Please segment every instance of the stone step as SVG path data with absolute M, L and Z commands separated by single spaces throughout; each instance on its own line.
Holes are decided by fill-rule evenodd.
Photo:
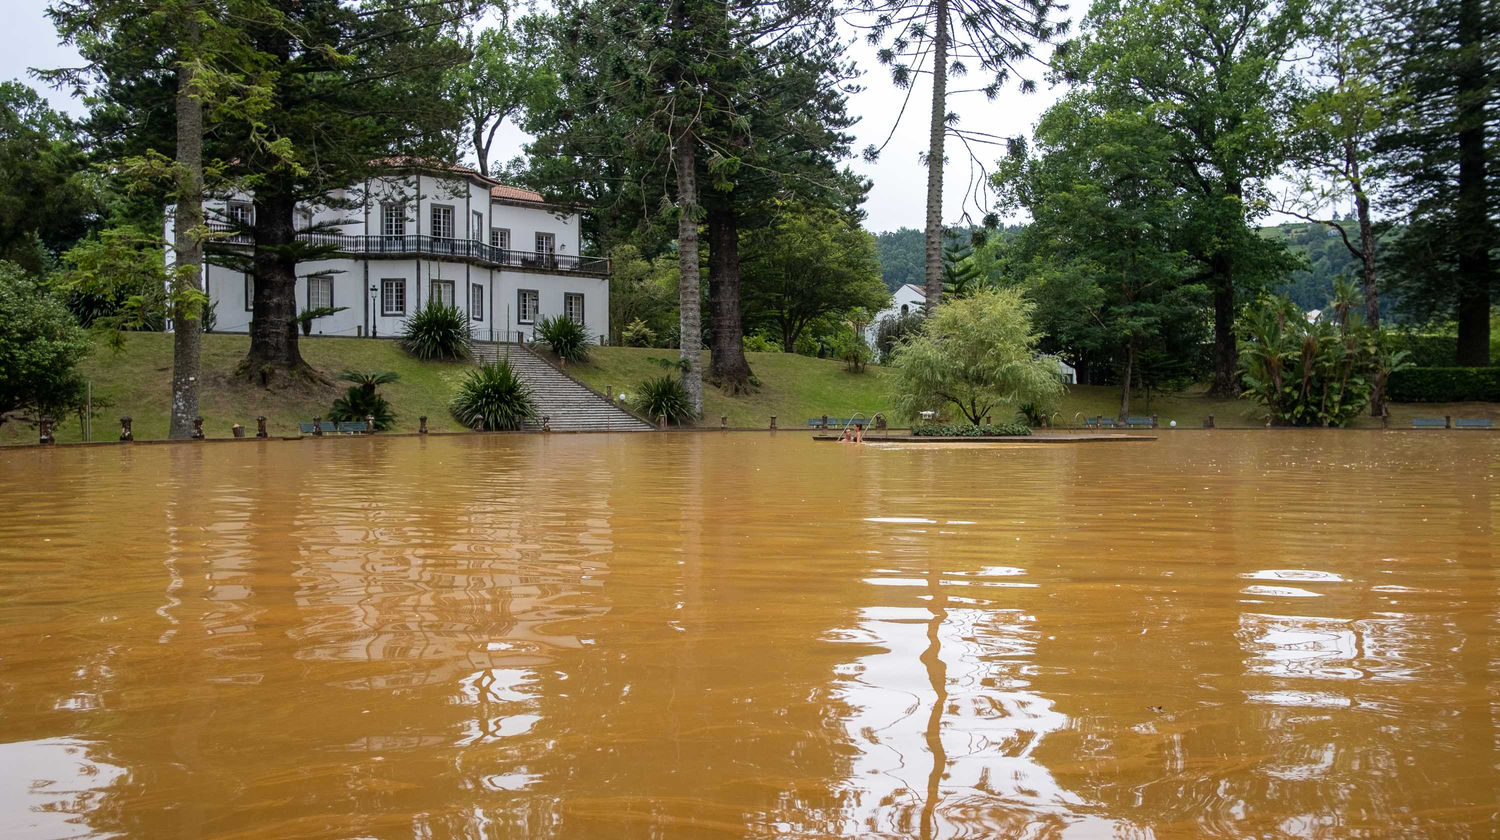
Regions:
M 562 431 L 651 431 L 653 427 L 614 405 L 542 359 L 523 345 L 476 342 L 473 347 L 475 363 L 488 363 L 506 357 L 516 374 L 532 388 L 539 416 L 548 417 L 551 429 Z

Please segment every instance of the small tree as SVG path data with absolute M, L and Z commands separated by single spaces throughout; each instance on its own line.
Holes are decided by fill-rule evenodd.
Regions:
M 911 417 L 934 407 L 952 403 L 971 422 L 978 425 L 991 410 L 1002 405 L 1014 410 L 1028 404 L 1046 409 L 1053 407 L 1064 392 L 1055 358 L 1036 353 L 1037 336 L 1031 325 L 1032 305 L 1019 289 L 985 290 L 965 299 L 953 300 L 928 315 L 918 335 L 895 349 L 892 365 L 898 370 L 893 382 L 893 399 L 899 412 Z
M 87 339 L 57 295 L 43 283 L 28 275 L 14 263 L 0 261 L 0 423 L 4 423 L 5 413 L 18 410 L 31 410 L 58 415 L 79 405 L 83 382 L 74 368 L 90 348 Z
M 354 422 L 365 421 L 367 417 L 373 418 L 373 430 L 386 431 L 393 427 L 396 417 L 389 403 L 376 389 L 381 385 L 388 384 L 399 380 L 399 374 L 387 371 L 363 371 L 345 370 L 340 375 L 340 379 L 354 384 L 346 390 L 345 395 L 335 400 L 328 417 L 337 422 Z

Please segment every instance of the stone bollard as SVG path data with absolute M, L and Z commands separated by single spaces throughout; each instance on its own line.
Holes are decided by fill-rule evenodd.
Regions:
M 235 438 L 240 439 L 245 437 L 245 428 L 240 424 L 236 423 L 232 425 L 232 437 Z
M 268 438 L 267 423 L 267 418 L 263 416 L 257 416 L 257 429 L 256 438 Z
M 1449 415 L 1445 415 L 1445 429 L 1453 429 L 1453 418 Z
M 202 429 L 203 419 L 202 417 L 195 417 L 193 421 L 193 430 L 191 434 L 191 439 L 198 440 L 203 440 L 205 437 L 204 433 Z
M 313 424 L 313 436 L 322 436 L 322 424 L 321 417 L 315 417 Z
M 604 394 L 607 400 L 611 400 L 615 392 L 612 385 L 606 385 L 606 387 L 604 390 Z
M 887 421 L 883 413 L 877 413 L 872 419 L 872 429 L 883 431 L 887 429 Z
M 829 420 L 827 415 L 823 414 L 821 417 L 821 428 L 826 431 L 829 427 Z
M 1215 429 L 1214 419 L 1214 415 L 1210 414 L 1206 418 L 1203 423 L 1203 429 Z
M 374 434 L 376 430 L 373 414 L 372 416 L 367 414 L 365 418 L 366 426 L 366 434 Z
M 132 425 L 133 421 L 131 417 L 120 417 L 121 429 L 119 440 L 123 442 L 133 441 L 133 434 Z
M 667 421 L 665 415 L 661 415 L 658 419 L 658 430 L 665 431 L 667 427 Z
M 1159 419 L 1158 415 L 1154 414 L 1151 417 L 1151 428 L 1155 429 L 1159 427 Z
M 727 419 L 727 415 L 721 415 L 721 430 L 726 430 L 726 432 L 728 428 Z
M 989 413 L 986 413 L 983 418 L 983 425 L 991 425 L 991 417 Z
M 543 416 L 542 419 L 541 429 L 544 433 L 551 432 L 550 421 L 550 416 Z
M 53 419 L 43 416 L 39 422 L 39 445 L 50 445 L 55 444 L 55 439 L 53 433 Z
M 428 434 L 428 430 L 427 425 L 428 417 L 424 415 L 419 417 L 419 428 L 418 433 L 423 435 Z
M 776 430 L 777 428 L 776 415 L 770 415 L 770 430 Z

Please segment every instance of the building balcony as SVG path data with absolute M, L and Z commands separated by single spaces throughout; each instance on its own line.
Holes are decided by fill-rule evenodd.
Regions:
M 550 254 L 498 248 L 477 240 L 447 238 L 413 234 L 397 235 L 355 236 L 320 232 L 304 232 L 297 235 L 298 240 L 313 245 L 330 248 L 340 255 L 359 257 L 428 257 L 456 259 L 490 267 L 572 273 L 608 277 L 610 270 L 609 260 L 605 258 Z M 208 227 L 216 233 L 213 243 L 235 245 L 252 245 L 253 241 L 249 233 L 221 223 L 210 222 Z

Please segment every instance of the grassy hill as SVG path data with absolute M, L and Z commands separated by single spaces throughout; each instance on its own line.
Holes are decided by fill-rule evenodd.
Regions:
M 716 428 L 724 415 L 733 427 L 766 428 L 773 413 L 782 428 L 804 428 L 808 417 L 884 413 L 901 426 L 910 421 L 893 415 L 887 393 L 888 371 L 874 366 L 856 375 L 839 362 L 778 353 L 746 354 L 760 385 L 749 394 L 730 397 L 711 387 L 705 388 L 705 426 Z M 204 384 L 200 407 L 208 437 L 230 437 L 232 424 L 241 423 L 253 435 L 256 415 L 266 415 L 271 435 L 295 436 L 298 424 L 324 415 L 345 386 L 309 383 L 271 391 L 237 380 L 232 372 L 248 348 L 248 337 L 215 333 L 204 337 Z M 129 334 L 119 352 L 101 343 L 82 365 L 100 408 L 93 425 L 93 440 L 116 440 L 120 415 L 133 416 L 138 441 L 166 437 L 171 357 L 171 335 L 156 333 Z M 331 379 L 344 369 L 396 371 L 401 380 L 381 388 L 397 413 L 397 431 L 416 431 L 420 415 L 427 415 L 433 431 L 459 431 L 446 406 L 469 365 L 415 361 L 388 340 L 313 337 L 301 341 L 304 358 Z M 590 363 L 570 366 L 567 372 L 597 391 L 634 393 L 642 381 L 668 372 L 651 359 L 676 359 L 673 350 L 603 347 L 593 349 Z M 1132 413 L 1159 415 L 1163 425 L 1173 419 L 1182 427 L 1196 428 L 1211 413 L 1220 427 L 1259 426 L 1261 413 L 1248 401 L 1209 399 L 1195 393 L 1153 397 L 1148 409 L 1143 399 L 1132 400 Z M 1081 416 L 1114 415 L 1119 407 L 1118 389 L 1105 386 L 1073 386 L 1058 412 L 1062 425 L 1077 425 Z M 1500 423 L 1500 404 L 1431 405 L 1392 405 L 1393 426 L 1406 427 L 1413 416 L 1490 417 Z M 0 426 L 0 443 L 34 443 L 35 430 L 13 421 Z M 68 418 L 56 431 L 59 442 L 81 440 L 78 418 Z M 1379 423 L 1363 417 L 1357 425 L 1375 426 Z

